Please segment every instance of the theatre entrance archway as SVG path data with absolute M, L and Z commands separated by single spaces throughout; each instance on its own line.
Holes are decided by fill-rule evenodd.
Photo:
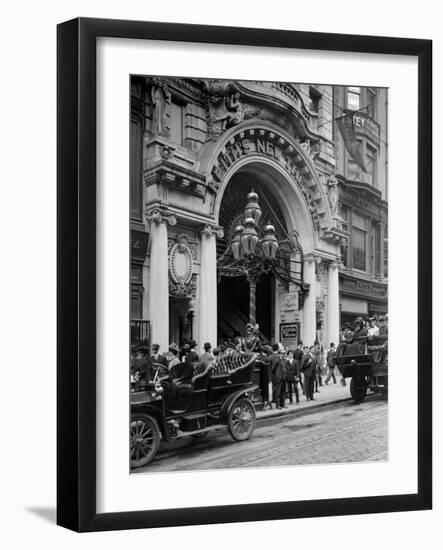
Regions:
M 217 255 L 218 277 L 217 295 L 218 325 L 218 342 L 245 334 L 245 326 L 249 319 L 250 298 L 248 281 L 245 275 L 236 270 L 231 244 L 236 226 L 243 223 L 244 211 L 247 201 L 247 195 L 253 190 L 257 195 L 262 214 L 258 223 L 258 234 L 262 234 L 264 226 L 270 223 L 274 226 L 279 245 L 275 266 L 270 272 L 261 274 L 257 281 L 256 294 L 256 318 L 263 340 L 270 342 L 276 339 L 279 328 L 276 324 L 276 310 L 279 306 L 278 292 L 289 291 L 289 286 L 297 281 L 301 285 L 291 289 L 297 293 L 302 290 L 302 252 L 293 227 L 287 223 L 287 214 L 283 212 L 280 203 L 281 199 L 275 189 L 277 183 L 270 170 L 264 170 L 257 162 L 243 167 L 233 174 L 224 190 L 219 211 L 219 223 L 224 229 L 224 237 L 217 240 Z M 294 209 L 296 199 L 293 197 Z M 288 194 L 288 202 L 292 198 Z

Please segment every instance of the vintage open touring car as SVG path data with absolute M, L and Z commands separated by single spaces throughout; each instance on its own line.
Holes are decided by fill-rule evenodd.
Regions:
M 387 337 L 380 337 L 376 336 L 370 337 L 361 337 L 349 343 L 341 343 L 337 350 L 337 355 L 332 359 L 344 378 L 351 378 L 350 387 L 351 396 L 356 403 L 361 403 L 366 397 L 368 390 L 379 393 L 387 397 L 388 391 L 388 352 Z
M 132 469 L 145 466 L 153 460 L 158 450 L 161 439 L 168 441 L 186 436 L 203 437 L 211 431 L 226 427 L 234 440 L 241 441 L 250 438 L 255 427 L 256 415 L 253 399 L 257 386 L 253 381 L 256 354 L 234 352 L 220 357 L 215 366 L 202 362 L 193 365 L 192 378 L 184 383 L 174 376 L 174 370 L 159 364 L 155 364 L 155 376 L 142 388 L 133 389 L 131 393 L 130 450 L 130 463 Z

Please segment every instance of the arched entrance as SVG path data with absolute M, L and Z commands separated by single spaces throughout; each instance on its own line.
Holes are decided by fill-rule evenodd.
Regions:
M 258 200 L 262 213 L 257 228 L 260 235 L 267 224 L 271 223 L 275 228 L 276 237 L 279 243 L 275 264 L 270 272 L 261 274 L 256 283 L 256 318 L 263 340 L 270 342 L 275 338 L 276 326 L 277 289 L 284 287 L 288 290 L 290 285 L 297 287 L 296 292 L 303 293 L 302 270 L 302 250 L 293 227 L 288 227 L 275 187 L 277 178 L 269 169 L 263 170 L 259 163 L 249 163 L 242 167 L 232 175 L 224 190 L 219 211 L 219 223 L 225 230 L 222 238 L 217 239 L 217 257 L 218 275 L 217 296 L 218 324 L 218 342 L 237 336 L 244 335 L 245 326 L 248 321 L 249 309 L 249 284 L 245 275 L 240 272 L 236 268 L 231 247 L 231 242 L 237 226 L 243 223 L 247 196 L 253 189 L 258 196 Z
M 264 278 L 259 281 L 258 301 L 267 296 L 268 303 L 257 304 L 257 315 L 265 317 L 261 322 L 273 341 L 295 333 L 307 343 L 313 343 L 316 337 L 317 310 L 316 293 L 318 264 L 324 262 L 328 287 L 326 313 L 328 335 L 336 342 L 338 331 L 338 276 L 337 261 L 340 241 L 343 237 L 338 218 L 334 216 L 329 203 L 327 182 L 324 174 L 319 173 L 309 149 L 292 136 L 271 123 L 250 121 L 227 130 L 217 142 L 208 142 L 199 153 L 200 168 L 206 177 L 213 195 L 208 195 L 209 213 L 214 227 L 205 227 L 202 233 L 199 320 L 200 341 L 215 341 L 218 337 L 244 331 L 247 292 L 246 281 L 234 276 L 234 281 L 227 281 L 228 274 L 221 272 L 229 266 L 229 249 L 236 216 L 241 216 L 246 204 L 246 197 L 252 187 L 259 194 L 260 207 L 272 209 L 272 218 L 262 215 L 262 223 L 272 222 L 278 232 L 286 234 L 286 246 L 296 245 L 296 249 L 289 250 L 280 257 L 268 280 Z M 233 302 L 240 315 L 234 327 L 222 326 L 227 315 L 228 301 Z M 285 251 L 285 246 L 279 246 L 279 251 Z M 223 239 L 218 233 L 225 232 Z M 297 252 L 298 261 L 293 260 Z

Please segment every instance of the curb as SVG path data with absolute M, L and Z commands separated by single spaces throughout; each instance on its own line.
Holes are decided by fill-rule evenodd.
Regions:
M 281 410 L 282 409 L 277 409 L 267 412 L 267 414 L 262 416 L 261 413 L 263 411 L 258 411 L 256 418 L 257 422 L 275 418 L 284 417 L 282 416 L 302 415 L 308 413 L 311 411 L 331 405 L 351 400 L 350 396 L 347 397 L 339 398 L 329 401 L 320 402 L 308 407 L 300 408 L 287 409 Z

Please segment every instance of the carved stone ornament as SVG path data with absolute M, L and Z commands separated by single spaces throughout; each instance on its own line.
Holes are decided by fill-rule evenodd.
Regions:
M 173 245 L 169 254 L 169 267 L 170 277 L 175 284 L 188 285 L 192 277 L 193 263 L 192 253 L 187 243 L 187 239 L 182 239 Z
M 193 273 L 188 283 L 176 282 L 170 278 L 169 281 L 169 296 L 188 298 L 194 298 L 194 300 L 196 296 L 197 284 L 197 275 Z
M 298 292 L 293 292 L 289 293 L 285 293 L 282 298 L 283 298 L 281 302 L 280 307 L 281 312 L 292 311 L 298 310 L 299 309 L 298 304 Z
M 208 134 L 210 139 L 214 141 L 223 134 L 225 130 L 240 123 L 244 120 L 245 116 L 244 106 L 241 100 L 240 94 L 233 89 L 232 85 L 218 80 L 210 80 L 207 87 Z

